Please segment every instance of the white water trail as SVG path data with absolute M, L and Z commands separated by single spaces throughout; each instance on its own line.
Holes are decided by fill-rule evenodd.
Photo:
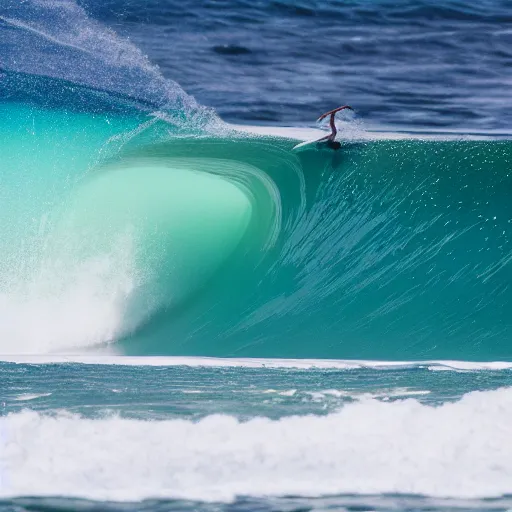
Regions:
M 139 500 L 147 498 L 182 498 L 209 501 L 229 501 L 240 495 L 261 496 L 312 496 L 346 494 L 419 494 L 437 497 L 468 498 L 497 497 L 512 492 L 512 388 L 502 388 L 494 391 L 469 393 L 459 401 L 435 407 L 423 405 L 413 398 L 389 403 L 367 398 L 345 406 L 338 412 L 327 416 L 299 416 L 282 418 L 276 422 L 262 417 L 243 422 L 229 416 L 213 415 L 196 422 L 185 420 L 147 421 L 118 418 L 86 419 L 66 413 L 51 417 L 28 411 L 8 415 L 0 420 L 0 466 L 4 469 L 0 496 L 70 496 L 106 500 Z

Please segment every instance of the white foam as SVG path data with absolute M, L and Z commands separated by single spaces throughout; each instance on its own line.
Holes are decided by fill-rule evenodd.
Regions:
M 337 359 L 288 359 L 266 358 L 226 358 L 183 356 L 127 356 L 106 352 L 102 354 L 84 354 L 80 353 L 62 354 L 0 354 L 0 361 L 24 364 L 40 364 L 73 363 L 101 365 L 142 366 L 149 366 L 226 367 L 279 369 L 283 368 L 304 369 L 332 369 L 349 370 L 366 368 L 388 370 L 424 367 L 432 371 L 467 371 L 490 370 L 495 371 L 512 369 L 512 362 L 503 361 L 487 362 L 457 361 L 448 360 L 406 361 L 347 360 Z
M 114 500 L 136 500 L 153 497 L 210 500 L 231 500 L 237 495 L 300 495 L 401 493 L 460 498 L 495 497 L 512 492 L 512 387 L 493 391 L 469 393 L 457 402 L 436 407 L 423 405 L 414 399 L 386 403 L 368 399 L 346 405 L 337 413 L 326 416 L 296 416 L 274 421 L 260 417 L 243 423 L 232 417 L 217 415 L 195 422 L 183 420 L 148 421 L 118 418 L 86 419 L 68 414 L 50 417 L 27 411 L 0 418 L 0 465 L 3 469 L 0 496 L 55 495 Z
M 32 393 L 27 393 L 25 394 L 21 394 L 14 398 L 15 401 L 30 401 L 39 398 L 50 396 L 53 393 L 38 393 L 40 394 Z
M 391 127 L 371 127 L 365 128 L 360 124 L 341 121 L 338 123 L 341 129 L 339 136 L 341 140 L 359 140 L 363 141 L 380 140 L 409 140 L 413 139 L 420 140 L 494 140 L 498 138 L 510 139 L 512 135 L 506 132 L 496 132 L 477 134 L 468 134 L 457 132 L 441 131 L 437 132 L 433 130 L 429 132 L 414 132 L 412 129 L 407 132 L 394 132 Z M 316 140 L 328 134 L 330 130 L 322 130 L 318 128 L 294 126 L 272 126 L 242 125 L 232 124 L 231 127 L 236 130 L 257 135 L 282 137 L 295 139 L 301 141 Z
M 306 391 L 305 393 L 311 397 L 315 401 L 323 401 L 326 397 L 347 398 L 358 400 L 373 399 L 380 399 L 387 400 L 391 398 L 401 398 L 417 396 L 425 396 L 432 392 L 428 390 L 414 390 L 407 388 L 394 388 L 376 393 L 372 393 L 365 391 L 328 389 L 320 391 Z
M 386 390 L 376 393 L 361 392 L 338 390 L 334 390 L 334 389 L 322 391 L 323 394 L 338 397 L 369 398 L 398 397 L 421 396 L 432 393 L 428 390 L 414 390 L 407 388 L 393 388 L 395 389 Z
M 132 241 L 129 236 L 122 235 L 113 244 L 112 251 L 77 262 L 62 260 L 43 260 L 40 266 L 26 276 L 13 274 L 9 283 L 3 287 L 0 293 L 0 352 L 11 354 L 40 354 L 79 350 L 83 353 L 89 347 L 110 342 L 122 334 L 127 324 L 125 312 L 128 304 L 135 291 L 137 273 L 132 260 L 133 254 Z
M 295 389 L 292 389 L 284 391 L 277 393 L 281 396 L 285 396 L 290 397 L 294 396 L 297 392 L 297 390 Z

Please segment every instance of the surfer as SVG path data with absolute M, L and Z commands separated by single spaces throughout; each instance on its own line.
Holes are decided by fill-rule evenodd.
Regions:
M 324 119 L 328 116 L 330 116 L 330 123 L 331 133 L 327 136 L 320 139 L 315 142 L 327 141 L 327 145 L 332 149 L 337 150 L 341 148 L 341 143 L 335 140 L 337 133 L 337 129 L 335 125 L 335 117 L 336 113 L 342 110 L 347 109 L 353 110 L 351 106 L 345 105 L 325 113 L 318 118 L 317 122 L 318 122 Z
M 318 144 L 319 147 L 321 143 L 326 142 L 327 147 L 334 150 L 337 150 L 341 148 L 341 143 L 335 140 L 337 133 L 337 129 L 335 123 L 335 117 L 336 113 L 342 110 L 346 109 L 353 110 L 353 108 L 348 105 L 345 105 L 325 113 L 318 118 L 317 122 L 318 122 L 324 119 L 328 116 L 330 116 L 330 123 L 331 133 L 328 135 L 317 140 L 309 141 L 305 141 L 300 143 L 293 147 L 293 151 L 301 151 L 313 144 Z

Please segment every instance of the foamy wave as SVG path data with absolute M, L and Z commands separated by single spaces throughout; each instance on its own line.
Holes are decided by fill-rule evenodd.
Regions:
M 1 437 L 2 496 L 39 495 L 54 495 L 116 500 L 137 500 L 150 497 L 183 498 L 205 500 L 230 500 L 239 495 L 265 496 L 278 495 L 312 496 L 347 493 L 354 494 L 398 493 L 461 498 L 494 497 L 512 492 L 512 388 L 503 388 L 494 391 L 469 393 L 457 402 L 435 407 L 424 405 L 413 399 L 389 403 L 368 399 L 344 406 L 339 412 L 326 416 L 301 416 L 285 418 L 275 421 L 260 417 L 243 423 L 230 416 L 213 415 L 197 422 L 183 420 L 151 421 L 129 420 L 116 417 L 94 421 L 67 414 L 50 417 L 27 411 L 10 415 L 0 420 Z
M 134 266 L 132 242 L 129 237 L 121 236 L 111 252 L 76 263 L 63 260 L 44 263 L 28 279 L 15 276 L 20 282 L 11 283 L 0 295 L 0 352 L 6 354 L 44 354 L 79 350 L 83 353 L 89 347 L 109 342 L 130 327 L 125 317 L 126 309 L 136 286 L 136 271 Z
M 410 128 L 405 132 L 395 132 L 388 130 L 383 130 L 376 126 L 364 125 L 360 122 L 349 122 L 337 121 L 342 131 L 341 139 L 345 141 L 364 140 L 368 141 L 373 140 L 485 140 L 500 138 L 510 138 L 503 132 L 477 134 L 469 135 L 466 132 L 429 129 L 416 132 Z M 260 135 L 265 135 L 283 137 L 304 141 L 314 141 L 319 139 L 329 133 L 329 130 L 322 130 L 318 128 L 291 126 L 260 126 L 231 124 L 227 126 L 239 131 Z
M 29 401 L 34 400 L 40 398 L 47 397 L 52 395 L 52 393 L 26 393 L 18 396 L 13 399 L 16 401 Z
M 193 356 L 126 356 L 113 353 L 102 352 L 93 354 L 73 353 L 69 354 L 63 353 L 42 355 L 38 354 L 8 353 L 0 354 L 0 361 L 24 364 L 40 364 L 73 363 L 100 365 L 147 366 L 225 367 L 279 369 L 288 368 L 309 370 L 310 369 L 330 369 L 349 370 L 358 369 L 391 370 L 424 367 L 431 371 L 453 371 L 457 372 L 476 371 L 499 371 L 512 369 L 512 362 L 503 361 L 487 362 L 434 360 L 420 361 L 385 361 L 363 360 L 321 359 L 234 358 L 199 357 Z

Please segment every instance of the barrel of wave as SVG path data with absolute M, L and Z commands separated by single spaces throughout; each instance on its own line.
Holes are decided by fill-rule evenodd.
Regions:
M 84 342 L 88 344 L 104 343 L 126 334 L 137 327 L 159 309 L 178 305 L 202 287 L 239 245 L 253 215 L 251 201 L 242 188 L 228 180 L 211 173 L 216 165 L 215 159 L 169 159 L 132 160 L 99 170 L 83 183 L 61 210 L 53 239 L 52 260 L 59 274 L 84 272 L 88 281 L 96 281 L 95 295 L 110 316 L 109 321 L 103 321 L 104 332 L 91 334 Z M 104 314 L 98 310 L 99 316 L 90 318 L 90 322 L 101 320 Z
M 56 340 L 55 350 L 79 350 L 100 348 L 135 329 L 159 309 L 178 305 L 200 289 L 237 248 L 249 224 L 252 213 L 252 203 L 243 188 L 215 174 L 216 159 L 159 159 L 129 160 L 98 169 L 85 179 L 59 209 L 55 216 L 45 252 L 44 272 L 53 284 L 53 295 L 67 314 L 60 319 L 65 322 L 73 318 L 72 338 Z

